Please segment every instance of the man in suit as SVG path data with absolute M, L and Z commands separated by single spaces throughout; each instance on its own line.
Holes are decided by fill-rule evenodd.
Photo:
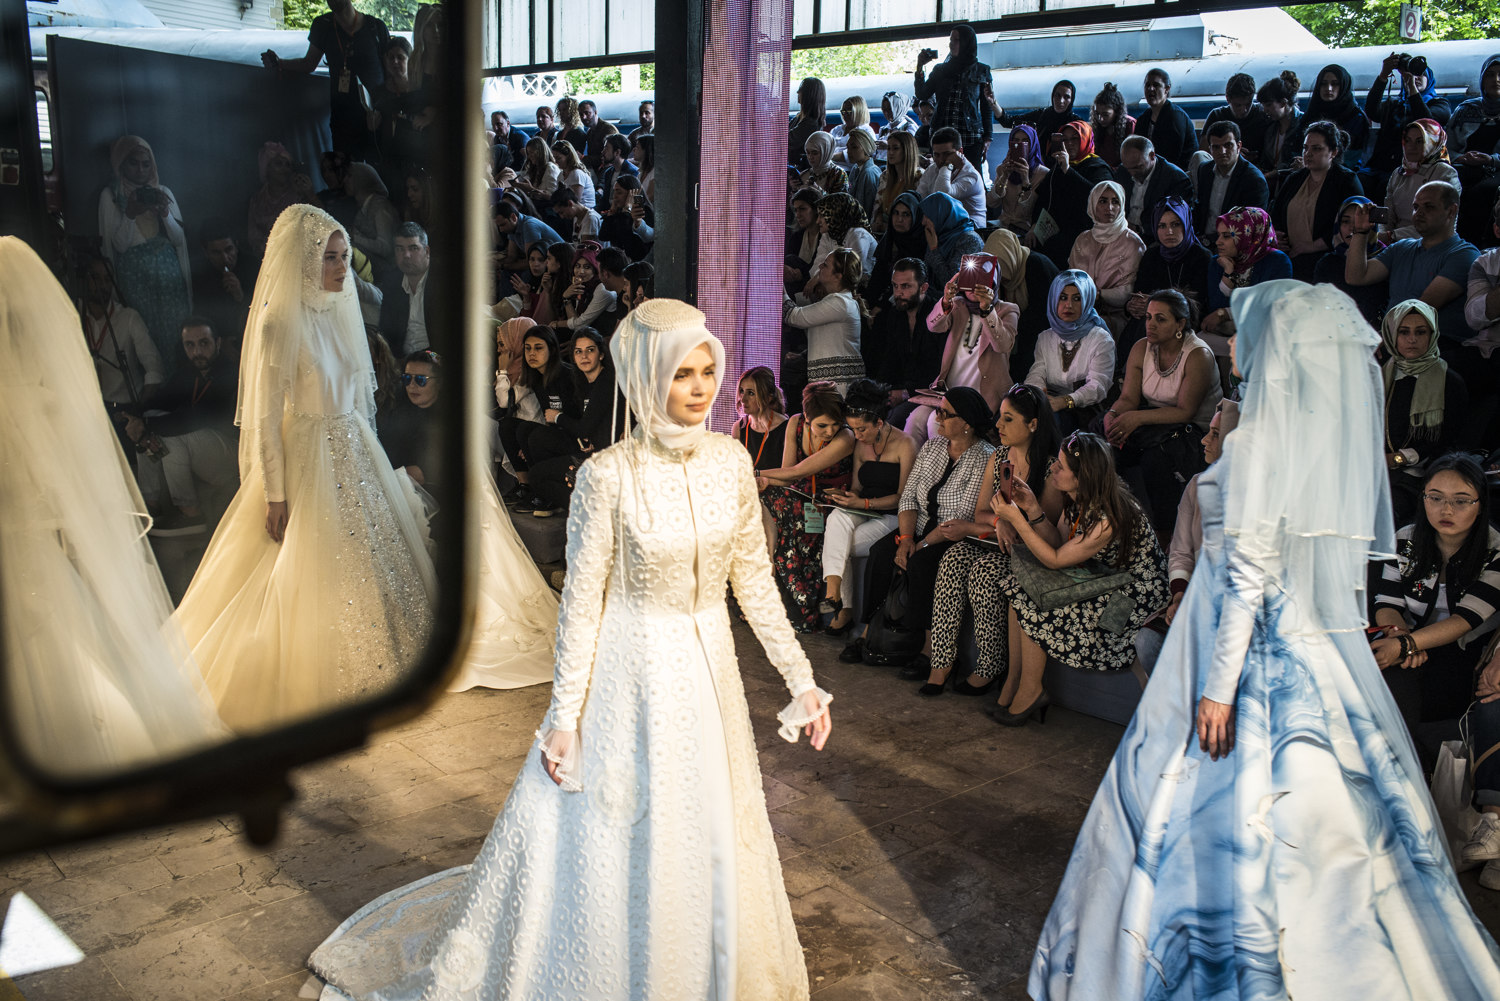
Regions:
M 406 222 L 397 229 L 393 241 L 397 266 L 402 277 L 399 283 L 393 282 L 383 289 L 378 328 L 398 359 L 415 351 L 428 348 L 430 344 L 427 320 L 429 315 L 428 302 L 425 292 L 430 269 L 430 256 L 427 233 L 418 223 Z
M 1152 211 L 1157 204 L 1167 197 L 1175 197 L 1191 202 L 1192 194 L 1191 181 L 1183 170 L 1157 155 L 1151 138 L 1132 134 L 1121 143 L 1121 163 L 1113 175 L 1125 192 L 1125 214 L 1130 227 L 1148 246 L 1156 243 L 1155 232 L 1151 230 Z
M 1233 120 L 1220 120 L 1207 129 L 1209 151 L 1213 159 L 1199 167 L 1196 182 L 1197 199 L 1194 206 L 1195 223 L 1200 234 L 1211 239 L 1216 232 L 1216 219 L 1224 213 L 1235 207 L 1256 207 L 1269 211 L 1270 200 L 1266 177 L 1243 153 L 1240 128 Z

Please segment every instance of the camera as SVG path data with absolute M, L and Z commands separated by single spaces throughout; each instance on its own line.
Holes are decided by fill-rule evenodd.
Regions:
M 1368 210 L 1368 216 L 1370 223 L 1378 225 L 1387 225 L 1391 222 L 1392 216 L 1390 208 L 1378 206 L 1371 206 Z
M 919 58 L 928 61 L 935 60 L 940 56 L 937 50 L 933 48 L 923 48 L 919 54 Z
M 1404 73 L 1409 73 L 1415 76 L 1426 76 L 1428 71 L 1428 63 L 1424 56 L 1414 56 L 1402 52 L 1397 58 L 1397 68 Z
M 154 208 L 165 203 L 165 197 L 160 189 L 150 186 L 141 186 L 136 189 L 135 194 L 137 202 L 143 206 Z

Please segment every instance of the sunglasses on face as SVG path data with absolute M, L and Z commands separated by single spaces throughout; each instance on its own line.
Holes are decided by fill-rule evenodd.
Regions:
M 935 415 L 939 421 L 946 421 L 959 416 L 954 412 L 945 408 L 943 408 L 936 410 Z
M 414 383 L 419 387 L 425 388 L 432 377 L 428 375 L 404 373 L 401 377 L 401 382 L 403 386 L 409 386 Z

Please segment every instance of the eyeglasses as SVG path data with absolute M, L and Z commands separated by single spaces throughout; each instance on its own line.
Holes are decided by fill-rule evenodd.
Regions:
M 1435 508 L 1457 512 L 1462 512 L 1479 503 L 1478 498 L 1449 498 L 1439 494 L 1431 493 L 1423 493 L 1423 498 L 1426 503 Z
M 428 384 L 432 376 L 421 374 L 402 373 L 401 378 L 401 382 L 403 386 L 409 386 L 414 382 L 419 387 L 425 388 Z
M 935 411 L 936 418 L 940 421 L 946 421 L 957 417 L 958 415 L 954 412 L 945 408 L 941 408 Z

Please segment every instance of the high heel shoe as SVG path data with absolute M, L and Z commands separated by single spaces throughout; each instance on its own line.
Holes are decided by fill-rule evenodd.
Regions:
M 826 597 L 820 600 L 819 609 L 820 614 L 835 616 L 843 610 L 843 604 L 840 598 L 830 598 Z
M 836 637 L 842 637 L 848 634 L 854 625 L 854 620 L 852 615 L 842 626 L 834 627 L 830 620 L 830 624 L 824 628 L 824 632 L 828 635 Z
M 947 685 L 952 673 L 951 667 L 944 675 L 942 680 L 936 683 L 930 682 L 925 683 L 918 689 L 917 693 L 919 696 L 934 697 L 942 694 Z
M 998 678 L 989 678 L 983 686 L 974 686 L 962 679 L 953 682 L 951 689 L 956 694 L 970 696 L 979 696 L 987 694 L 994 689 L 998 682 Z
M 1045 718 L 1050 705 L 1050 698 L 1044 693 L 1036 698 L 1029 707 L 1019 712 L 1010 712 L 998 705 L 987 712 L 996 722 L 1009 727 L 1018 727 L 1026 724 L 1034 715 L 1039 723 L 1045 723 Z
M 932 669 L 930 658 L 924 654 L 919 654 L 897 673 L 902 680 L 919 680 L 929 675 Z

